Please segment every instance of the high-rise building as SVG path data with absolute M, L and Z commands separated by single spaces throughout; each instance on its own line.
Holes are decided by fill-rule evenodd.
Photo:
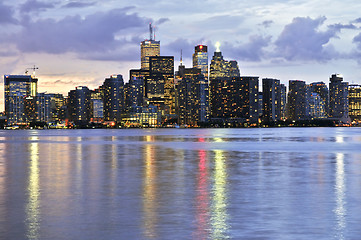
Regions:
M 33 101 L 37 94 L 37 85 L 38 79 L 33 76 L 27 75 L 4 75 L 5 100 L 5 112 L 7 119 L 7 125 L 23 124 L 27 124 L 32 117 L 27 114 L 28 107 L 33 108 L 28 103 Z
M 47 94 L 50 98 L 50 110 L 51 114 L 50 121 L 56 122 L 63 121 L 65 120 L 66 116 L 64 109 L 66 104 L 65 105 L 65 100 L 63 95 L 61 94 Z
M 51 107 L 51 97 L 49 94 L 43 93 L 38 93 L 36 99 L 36 116 L 37 116 L 36 120 L 40 122 L 44 122 L 48 123 L 52 120 Z
M 150 33 L 150 38 L 141 42 L 141 69 L 145 70 L 149 70 L 149 57 L 154 56 L 160 56 L 160 41 L 156 41 L 153 37 L 153 29 L 151 24 L 149 25 Z
M 343 82 L 343 76 L 339 74 L 333 74 L 330 78 L 329 89 L 330 87 L 329 94 L 329 116 L 332 118 L 337 118 L 339 119 L 344 118 L 348 118 L 348 112 L 349 108 L 348 99 L 348 82 Z
M 268 122 L 271 121 L 276 121 L 281 119 L 281 95 L 280 80 L 274 79 L 264 78 L 263 80 L 262 78 L 263 100 L 263 119 Z
M 124 91 L 126 92 L 125 97 L 126 104 L 125 102 L 125 104 L 127 108 L 133 107 L 140 106 L 140 107 L 144 105 L 144 82 L 143 77 L 132 77 L 129 81 L 129 82 L 125 84 Z
M 121 115 L 123 111 L 124 105 L 124 83 L 122 75 L 112 75 L 110 78 L 106 78 L 104 82 L 102 87 L 103 91 L 103 96 L 104 96 L 103 100 L 104 102 L 103 106 L 104 112 L 103 116 L 105 121 L 112 121 L 119 122 L 121 119 Z
M 210 76 L 210 81 L 217 78 L 225 78 L 240 77 L 240 71 L 238 66 L 237 61 L 233 60 L 229 61 L 225 60 L 224 59 L 221 52 L 219 51 L 215 51 L 210 66 L 210 73 L 209 78 Z
M 174 56 L 158 56 L 156 57 L 149 57 L 149 62 L 150 70 L 149 77 L 145 83 L 146 97 L 149 104 L 157 106 L 161 109 L 163 108 L 165 114 L 175 114 L 175 103 L 174 80 Z
M 73 122 L 77 125 L 85 125 L 89 123 L 91 118 L 91 100 L 90 102 L 91 97 L 90 90 L 85 86 L 80 86 L 75 89 L 76 90 L 71 90 L 68 95 L 68 102 L 69 120 Z
M 325 107 L 325 115 L 328 116 L 329 108 L 329 93 L 327 85 L 323 82 L 314 82 L 309 85 L 310 89 L 311 92 L 319 94 L 320 97 L 323 102 L 323 103 Z
M 361 85 L 356 85 L 352 84 L 354 85 L 349 85 L 349 91 L 348 95 L 349 103 L 349 115 L 352 121 L 355 122 L 360 123 L 361 121 Z
M 306 85 L 305 81 L 297 80 L 289 80 L 288 104 L 288 119 L 293 120 L 301 120 L 305 119 L 306 115 Z
M 287 93 L 286 86 L 284 84 L 280 84 L 280 88 L 281 102 L 281 120 L 286 120 L 286 116 L 287 102 L 287 96 L 286 91 Z
M 185 68 L 185 66 L 181 65 L 176 73 L 176 77 L 177 81 L 176 86 L 176 102 L 178 118 L 178 124 L 183 125 L 198 126 L 202 122 L 207 122 L 209 118 L 209 93 L 208 82 L 202 73 L 200 68 Z
M 241 121 L 251 123 L 257 123 L 259 118 L 258 87 L 259 82 L 258 77 L 252 77 L 240 76 L 242 77 L 222 78 L 216 78 L 210 81 L 210 88 L 211 114 L 212 118 L 231 119 L 238 119 Z
M 99 88 L 91 91 L 91 122 L 100 122 L 103 120 L 104 114 L 104 95 L 103 97 L 104 92 L 102 88 L 102 87 Z
M 208 55 L 207 46 L 205 45 L 198 45 L 196 46 L 195 47 L 195 51 L 193 55 L 193 68 L 200 68 L 201 70 L 201 72 L 208 81 Z
M 323 100 L 319 94 L 314 92 L 310 92 L 308 95 L 308 97 L 307 101 L 308 105 L 306 115 L 308 115 L 311 119 L 316 118 L 324 118 L 326 117 L 325 104 Z

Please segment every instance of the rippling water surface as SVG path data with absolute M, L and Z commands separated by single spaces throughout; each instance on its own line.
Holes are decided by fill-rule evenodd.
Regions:
M 82 130 L 0 131 L 0 239 L 198 239 L 361 239 L 361 128 L 280 128 L 276 129 L 190 129 Z

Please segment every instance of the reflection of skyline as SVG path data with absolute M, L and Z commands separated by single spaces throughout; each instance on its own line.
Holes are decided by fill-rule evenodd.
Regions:
M 346 213 L 347 215 L 346 208 L 345 192 L 346 190 L 345 182 L 344 161 L 344 154 L 342 153 L 337 153 L 336 158 L 336 168 L 335 179 L 335 190 L 336 206 L 334 210 L 336 217 L 337 224 L 336 229 L 336 235 L 337 239 L 341 239 L 339 240 L 345 239 L 344 232 L 346 228 Z
M 157 239 L 158 235 L 157 234 L 156 228 L 158 220 L 158 214 L 157 209 L 158 211 L 157 185 L 155 159 L 155 148 L 153 145 L 147 144 L 144 151 L 144 167 L 143 198 L 143 210 L 144 216 L 143 223 L 144 235 L 148 238 Z M 148 142 L 154 141 L 153 136 L 146 136 L 147 143 Z
M 209 203 L 208 176 L 208 171 L 207 152 L 204 150 L 199 150 L 198 153 L 199 161 L 198 168 L 197 181 L 196 212 L 196 216 L 197 226 L 196 239 L 204 240 L 208 238 L 209 230 L 209 220 L 210 214 Z
M 26 235 L 28 239 L 39 239 L 40 223 L 40 188 L 39 183 L 40 185 L 39 173 L 40 175 L 39 168 L 39 150 L 38 137 L 30 137 L 29 140 L 32 141 L 29 145 L 30 160 L 29 165 L 29 172 L 28 185 L 27 189 L 28 199 L 26 207 L 26 227 L 27 231 Z
M 212 226 L 212 239 L 216 240 L 223 239 L 228 239 L 228 228 L 227 197 L 227 169 L 225 160 L 224 151 L 222 150 L 214 150 L 215 158 L 214 175 L 213 173 L 214 180 L 214 184 L 212 190 L 213 194 L 212 195 L 212 216 L 211 220 Z

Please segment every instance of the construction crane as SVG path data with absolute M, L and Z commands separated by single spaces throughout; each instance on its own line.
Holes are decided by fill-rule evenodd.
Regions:
M 29 71 L 27 70 L 33 70 L 33 74 L 35 77 L 35 71 L 38 69 L 40 69 L 34 65 L 32 68 L 26 68 L 25 73 L 26 74 L 28 74 Z

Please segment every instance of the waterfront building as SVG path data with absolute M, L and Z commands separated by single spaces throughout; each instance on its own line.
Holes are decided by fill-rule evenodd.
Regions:
M 209 91 L 208 82 L 202 73 L 200 68 L 187 68 L 186 69 L 184 65 L 180 65 L 178 71 L 175 78 L 177 79 L 176 86 L 176 102 L 178 119 L 178 123 L 181 125 L 197 126 L 201 123 L 207 122 L 209 118 Z
M 314 92 L 310 92 L 307 102 L 308 102 L 308 110 L 307 114 L 311 119 L 318 118 L 325 118 L 326 116 L 325 105 L 324 101 L 319 94 Z
M 77 125 L 85 125 L 89 123 L 91 118 L 91 100 L 90 102 L 91 97 L 90 90 L 85 86 L 78 86 L 75 90 L 71 90 L 68 95 L 68 102 L 69 120 Z
M 65 103 L 64 95 L 60 94 L 48 93 L 50 94 L 46 94 L 50 97 L 50 121 L 55 122 L 64 121 L 66 118 L 64 109 L 66 104 Z
M 287 93 L 286 86 L 284 84 L 280 84 L 280 88 L 281 102 L 281 112 L 280 116 L 281 120 L 286 120 L 287 116 L 286 112 L 287 106 Z
M 259 118 L 258 85 L 259 80 L 258 77 L 254 77 L 240 76 L 242 77 L 222 78 L 215 78 L 210 81 L 210 87 L 211 115 L 213 119 L 232 119 L 238 122 L 245 123 L 257 123 Z
M 208 80 L 208 53 L 207 49 L 208 49 L 206 45 L 198 45 L 196 46 L 195 47 L 195 51 L 193 55 L 193 68 L 197 68 L 201 69 L 201 73 L 203 74 L 205 79 Z
M 103 91 L 103 106 L 104 112 L 103 116 L 105 121 L 110 121 L 119 122 L 121 119 L 121 115 L 123 111 L 124 103 L 124 83 L 122 75 L 113 75 L 108 78 L 106 78 L 104 82 L 102 87 Z
M 159 110 L 158 112 L 157 106 L 150 105 L 145 107 L 137 106 L 130 107 L 128 112 L 124 114 L 123 113 L 122 121 L 122 125 L 129 128 L 134 127 L 157 127 L 161 126 L 162 114 Z
M 302 120 L 306 118 L 306 85 L 305 81 L 297 80 L 289 80 L 288 104 L 288 119 L 295 121 L 296 120 Z
M 149 26 L 150 34 L 150 38 L 141 42 L 141 69 L 145 70 L 149 70 L 149 57 L 154 56 L 160 56 L 160 41 L 156 41 L 154 36 L 153 33 L 153 28 L 151 24 Z
M 164 112 L 164 114 L 175 114 L 175 103 L 174 80 L 174 56 L 157 56 L 155 57 L 149 57 L 149 77 L 146 82 L 146 86 L 145 88 L 148 105 L 152 105 L 156 106 Z
M 5 112 L 7 119 L 7 125 L 13 125 L 26 124 L 34 118 L 35 114 L 34 98 L 36 97 L 37 93 L 37 85 L 38 79 L 33 76 L 29 75 L 4 75 L 4 83 L 5 95 L 4 93 L 5 101 Z
M 262 79 L 263 99 L 263 120 L 267 122 L 280 120 L 281 118 L 281 93 L 280 80 L 267 78 L 263 78 L 265 79 Z
M 329 110 L 329 93 L 327 85 L 323 82 L 314 82 L 309 85 L 310 89 L 311 92 L 316 93 L 319 95 L 323 102 L 325 110 L 325 117 L 328 116 Z
M 124 88 L 125 96 L 125 101 L 126 101 L 125 105 L 127 108 L 132 107 L 139 106 L 143 106 L 144 104 L 144 82 L 143 77 L 131 77 L 128 83 L 126 83 Z
M 97 89 L 91 91 L 91 122 L 102 122 L 104 117 L 104 98 L 103 93 L 104 95 L 104 91 L 101 87 Z
M 51 104 L 51 97 L 49 94 L 43 93 L 38 93 L 36 99 L 36 121 L 41 122 L 49 123 L 52 119 Z
M 333 74 L 330 78 L 329 89 L 330 87 L 329 94 L 329 115 L 331 118 L 344 119 L 343 121 L 347 121 L 346 118 L 348 118 L 349 105 L 348 100 L 348 82 L 343 82 L 343 76 L 339 74 Z
M 349 85 L 348 93 L 349 105 L 349 115 L 352 121 L 358 123 L 360 123 L 361 121 L 361 85 L 351 84 L 353 85 Z

